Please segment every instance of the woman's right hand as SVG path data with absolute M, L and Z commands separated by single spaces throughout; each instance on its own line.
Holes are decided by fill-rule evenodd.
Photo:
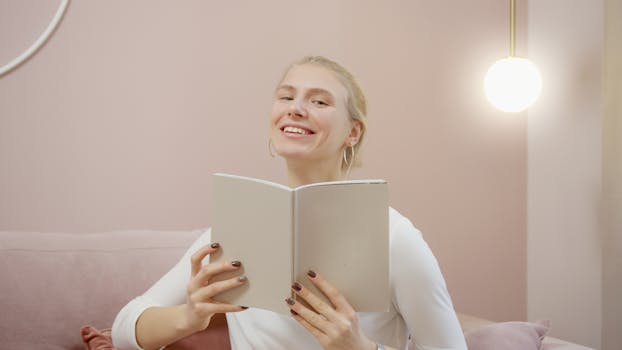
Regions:
M 208 326 L 213 316 L 217 313 L 236 312 L 246 310 L 246 306 L 235 305 L 217 302 L 212 299 L 215 296 L 222 292 L 242 285 L 247 282 L 247 278 L 243 276 L 236 277 L 220 281 L 210 283 L 214 276 L 223 272 L 238 270 L 241 266 L 241 262 L 237 261 L 230 261 L 226 260 L 207 264 L 203 267 L 202 262 L 206 256 L 215 252 L 221 247 L 218 243 L 212 243 L 203 247 L 193 254 L 191 258 L 191 278 L 187 286 L 187 301 L 185 305 L 186 327 L 196 332 L 203 330 Z

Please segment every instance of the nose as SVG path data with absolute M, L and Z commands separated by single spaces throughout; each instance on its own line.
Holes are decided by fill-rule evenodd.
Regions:
M 299 99 L 293 99 L 290 104 L 288 114 L 289 116 L 306 117 L 306 110 L 303 103 L 304 102 Z

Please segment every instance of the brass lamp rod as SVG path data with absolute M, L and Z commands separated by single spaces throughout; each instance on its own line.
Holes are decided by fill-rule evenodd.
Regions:
M 514 57 L 515 55 L 515 0 L 510 0 L 510 57 Z

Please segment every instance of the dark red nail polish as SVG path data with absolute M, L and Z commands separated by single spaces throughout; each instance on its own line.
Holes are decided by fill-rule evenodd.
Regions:
M 302 287 L 300 283 L 296 282 L 295 281 L 292 285 L 292 288 L 297 291 L 301 291 L 302 289 Z
M 298 316 L 298 313 L 295 311 L 290 309 L 290 313 L 295 316 Z
M 233 261 L 232 260 L 231 265 L 235 267 L 239 267 L 241 266 L 241 262 L 236 260 L 237 261 Z
M 309 270 L 307 274 L 308 274 L 309 277 L 314 278 L 318 275 L 312 270 Z
M 248 309 L 248 307 L 246 306 L 239 306 L 244 310 Z
M 293 299 L 289 298 L 288 298 L 284 300 L 288 303 L 286 304 L 293 305 L 295 304 L 295 301 Z
M 218 243 L 213 243 L 210 245 L 212 246 L 210 247 L 215 249 L 220 247 L 220 244 Z

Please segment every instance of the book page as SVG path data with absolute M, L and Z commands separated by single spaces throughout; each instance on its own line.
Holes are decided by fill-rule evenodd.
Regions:
M 357 312 L 384 312 L 389 310 L 390 300 L 389 269 L 389 252 L 388 191 L 386 182 L 351 182 L 300 187 L 295 193 L 295 254 L 294 270 L 296 280 L 312 290 L 319 296 L 324 297 L 312 284 L 305 275 L 310 268 L 321 274 L 340 290 Z
M 230 260 L 239 260 L 243 263 L 240 272 L 221 274 L 214 280 L 220 280 L 244 274 L 249 278 L 247 284 L 218 295 L 215 300 L 245 306 L 261 308 L 289 315 L 289 311 L 283 300 L 291 295 L 292 266 L 293 192 L 287 187 L 265 181 L 257 181 L 253 179 L 216 173 L 213 178 L 214 184 L 213 198 L 214 204 L 212 241 L 221 243 L 220 252 L 212 257 L 211 261 Z

